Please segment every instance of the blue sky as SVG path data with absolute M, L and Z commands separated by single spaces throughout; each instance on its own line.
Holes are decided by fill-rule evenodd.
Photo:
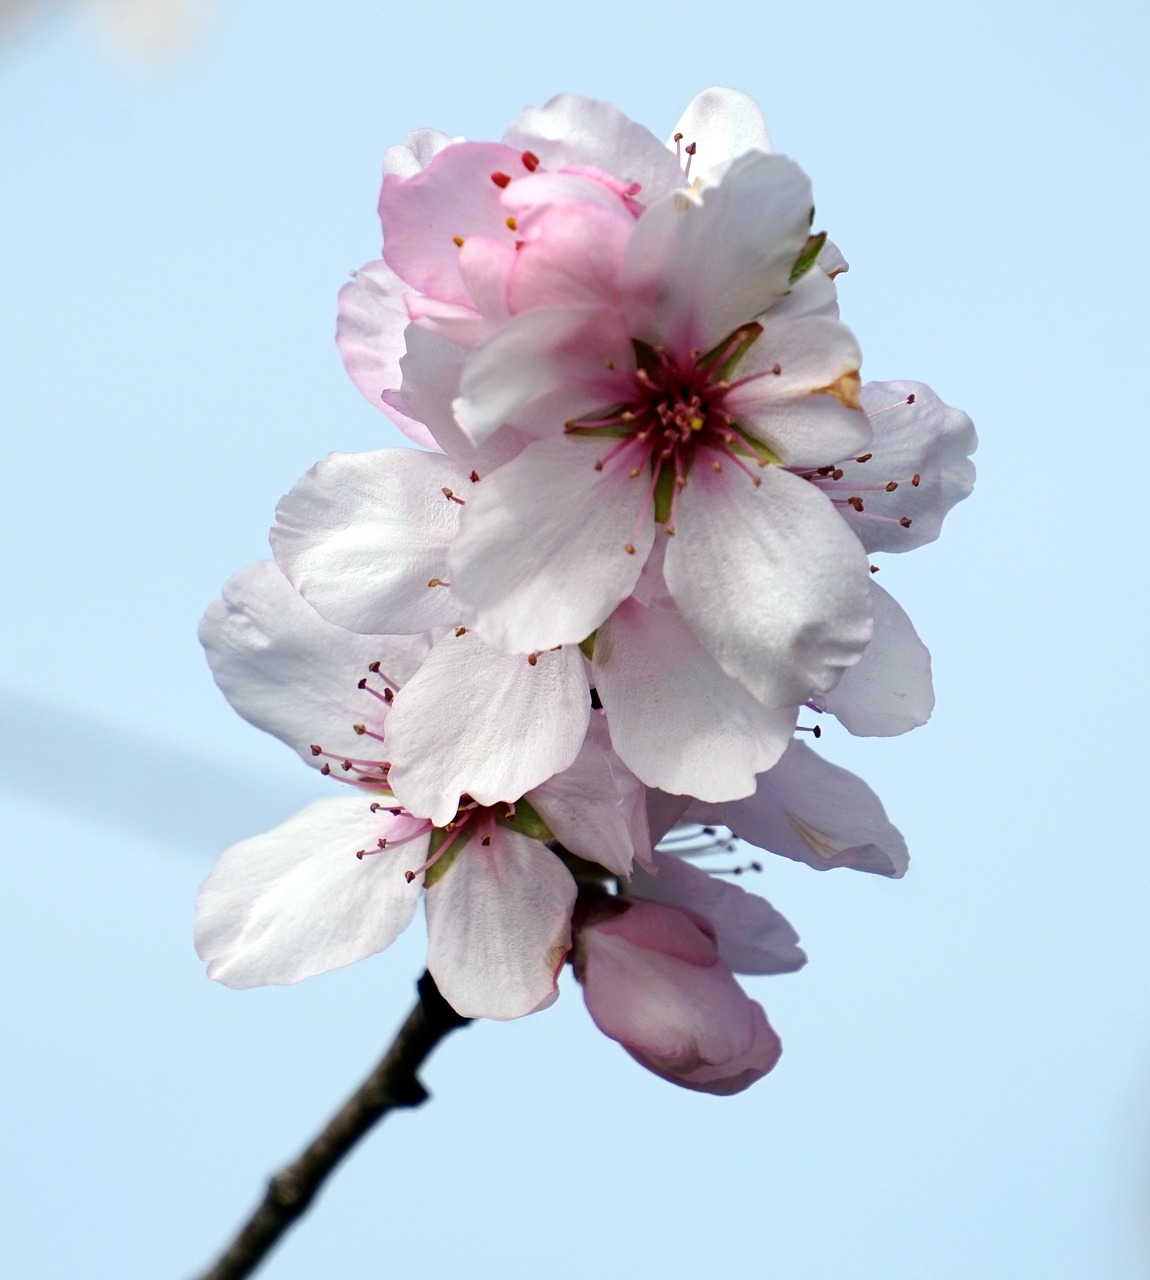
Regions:
M 18 1277 L 152 1280 L 204 1266 L 275 1165 L 293 1153 L 373 1062 L 407 1008 L 423 957 L 417 930 L 382 957 L 290 989 L 233 993 L 207 982 L 189 942 L 194 889 L 223 845 L 284 819 L 322 785 L 284 748 L 239 722 L 214 688 L 194 637 L 197 618 L 231 570 L 262 556 L 276 499 L 323 453 L 399 442 L 345 379 L 330 339 L 338 284 L 379 249 L 374 208 L 382 150 L 420 124 L 480 138 L 497 136 L 520 107 L 566 89 L 609 98 L 662 134 L 698 88 L 729 83 L 763 103 L 776 145 L 812 174 L 819 220 L 852 261 L 841 294 L 872 378 L 916 377 L 971 413 L 981 433 L 979 486 L 933 547 L 885 561 L 882 574 L 933 649 L 939 705 L 930 726 L 896 742 L 824 736 L 827 753 L 867 777 L 909 839 L 913 869 L 900 884 L 773 863 L 755 883 L 796 925 L 812 962 L 799 976 L 751 981 L 787 1046 L 776 1073 L 734 1100 L 692 1096 L 651 1078 L 592 1028 L 572 983 L 552 1011 L 510 1025 L 482 1024 L 448 1042 L 426 1073 L 434 1103 L 388 1122 L 349 1162 L 265 1271 L 269 1279 L 582 1276 L 810 1280 L 1132 1280 L 1147 1272 L 1150 1183 L 1150 1021 L 1145 1002 L 1150 871 L 1140 809 L 1146 754 L 1144 437 L 1146 340 L 1144 8 L 971 3 L 772 6 L 390 6 L 359 0 L 268 6 L 234 0 L 186 56 L 150 73 L 120 66 L 67 15 L 0 49 L 3 197 L 0 201 L 6 625 L 0 635 L 3 1055 L 5 1254 Z

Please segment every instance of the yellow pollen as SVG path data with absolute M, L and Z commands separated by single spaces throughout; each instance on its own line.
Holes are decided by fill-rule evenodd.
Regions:
M 506 220 L 505 225 L 512 231 L 517 231 L 517 219 L 513 216 L 509 216 Z
M 459 236 L 454 236 L 453 241 L 456 246 L 462 248 L 464 244 L 464 239 Z
M 704 425 L 705 419 L 697 415 L 694 415 L 689 420 L 689 426 L 692 431 L 700 431 Z

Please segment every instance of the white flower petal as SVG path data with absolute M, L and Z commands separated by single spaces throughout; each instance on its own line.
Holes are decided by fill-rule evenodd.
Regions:
M 361 792 L 316 801 L 269 833 L 239 842 L 226 851 L 202 886 L 197 902 L 196 943 L 198 954 L 208 963 L 208 976 L 236 988 L 292 983 L 351 963 L 388 947 L 410 922 L 418 900 L 422 876 L 407 884 L 404 869 L 419 865 L 426 857 L 427 835 L 393 850 L 378 850 L 377 840 L 403 828 L 405 819 L 370 811 L 371 793 Z M 369 856 L 355 857 L 363 849 Z
M 364 756 L 364 740 L 352 727 L 358 723 L 380 732 L 388 708 L 357 684 L 369 673 L 369 663 L 380 662 L 383 673 L 398 685 L 412 676 L 431 647 L 425 636 L 360 636 L 326 622 L 299 594 L 272 562 L 259 562 L 239 571 L 224 586 L 221 599 L 208 607 L 198 632 L 216 681 L 236 711 L 245 719 L 293 747 L 310 765 L 323 765 L 310 749 L 316 743 L 335 756 Z
M 676 514 L 677 535 L 668 543 L 664 568 L 667 585 L 680 609 L 725 672 L 741 681 L 766 706 L 787 707 L 805 703 L 812 691 L 832 688 L 846 668 L 858 661 L 872 633 L 868 563 L 861 547 L 827 499 L 808 483 L 772 465 L 758 471 L 761 487 L 731 464 L 718 473 L 705 465 L 693 468 Z
M 449 558 L 450 579 L 469 626 L 474 624 L 491 643 L 508 650 L 529 652 L 583 641 L 634 588 L 654 539 L 654 521 L 641 515 L 649 483 L 646 473 L 629 479 L 627 458 L 619 457 L 598 471 L 594 463 L 608 452 L 614 441 L 562 438 L 532 443 L 523 453 L 473 486 Z
M 386 748 L 391 765 L 389 780 L 398 799 L 408 810 L 443 826 L 454 817 L 464 792 L 483 805 L 514 801 L 573 763 L 585 738 L 591 704 L 580 651 L 572 647 L 540 653 L 533 666 L 526 656 L 499 652 L 469 632 L 442 637 L 416 675 L 397 694 L 388 719 Z
M 366 454 L 335 453 L 313 467 L 279 503 L 270 542 L 278 564 L 304 598 L 329 621 L 356 632 L 375 635 L 410 634 L 457 623 L 459 610 L 447 588 L 429 587 L 430 580 L 447 580 L 447 549 L 458 528 L 461 504 L 445 496 L 445 489 L 465 501 L 473 487 L 466 474 L 442 454 L 390 448 Z
M 577 891 L 574 880 L 558 858 L 539 842 L 491 823 L 486 829 L 492 843 L 484 847 L 477 831 L 440 876 L 433 876 L 425 897 L 429 939 L 428 968 L 445 999 L 461 1016 L 509 1019 L 523 1016 L 554 1001 L 559 973 L 571 946 L 571 916 Z
M 786 749 L 794 729 L 796 710 L 767 708 L 719 667 L 678 611 L 671 607 L 644 607 L 633 599 L 624 601 L 597 631 L 592 665 L 594 682 L 607 715 L 615 750 L 643 782 L 666 791 L 712 800 L 729 799 L 750 794 L 756 786 L 756 775 L 771 767 Z
M 832 691 L 815 695 L 813 702 L 823 710 L 835 715 L 851 734 L 867 736 L 895 736 L 927 723 L 934 706 L 930 655 L 901 606 L 873 580 L 871 584 L 875 632 L 859 663 L 848 669 Z
M 713 166 L 727 162 L 749 151 L 770 152 L 772 148 L 762 111 L 752 98 L 739 91 L 715 86 L 700 93 L 689 104 L 677 123 L 667 144 L 669 149 L 676 150 L 676 137 L 681 135 L 678 150 L 694 143 L 696 149 L 692 165 L 692 176 L 700 175 Z
M 751 151 L 735 159 L 717 184 L 695 193 L 673 192 L 648 209 L 640 220 L 628 246 L 624 270 L 624 287 L 633 336 L 685 355 L 691 350 L 708 351 L 739 326 L 762 314 L 789 291 L 791 268 L 807 240 L 812 199 L 809 180 L 791 160 L 772 154 Z

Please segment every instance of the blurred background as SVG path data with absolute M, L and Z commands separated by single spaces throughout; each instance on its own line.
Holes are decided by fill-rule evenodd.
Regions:
M 481 1024 L 448 1041 L 424 1074 L 434 1102 L 386 1122 L 350 1160 L 262 1272 L 271 1280 L 653 1275 L 731 1280 L 1133 1280 L 1150 1262 L 1150 1046 L 1147 834 L 1139 816 L 1146 764 L 1145 498 L 1139 471 L 1146 432 L 1146 9 L 1130 4 L 895 3 L 802 5 L 493 5 L 482 0 L 68 4 L 0 2 L 0 372 L 4 626 L 0 632 L 0 977 L 4 1005 L 0 1077 L 5 1271 L 21 1280 L 155 1280 L 188 1276 L 211 1260 L 275 1167 L 296 1151 L 374 1062 L 411 1003 L 424 945 L 417 928 L 385 955 L 295 988 L 236 993 L 207 982 L 190 943 L 194 891 L 223 846 L 286 818 L 323 786 L 288 750 L 239 721 L 215 689 L 194 637 L 198 616 L 233 569 L 262 556 L 276 499 L 323 453 L 401 442 L 344 377 L 332 341 L 336 289 L 380 248 L 374 212 L 382 150 L 417 125 L 493 139 L 522 106 L 566 89 L 611 99 L 662 137 L 695 91 L 717 82 L 747 90 L 763 103 L 776 145 L 813 175 L 819 217 L 853 265 L 840 281 L 844 316 L 862 339 L 867 378 L 916 377 L 971 413 L 982 434 L 979 486 L 932 547 L 883 561 L 882 581 L 905 605 L 934 653 L 939 706 L 931 725 L 898 741 L 856 740 L 832 726 L 821 745 L 872 783 L 912 845 L 912 872 L 900 883 L 773 861 L 753 883 L 795 923 L 812 960 L 798 976 L 749 981 L 787 1045 L 776 1073 L 733 1100 L 691 1095 L 652 1078 L 592 1028 L 570 976 L 554 1009 L 513 1024 Z

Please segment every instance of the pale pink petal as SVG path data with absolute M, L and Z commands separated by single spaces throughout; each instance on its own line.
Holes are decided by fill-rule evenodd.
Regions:
M 523 652 L 582 642 L 634 588 L 654 539 L 654 522 L 642 513 L 649 482 L 646 473 L 630 479 L 625 453 L 596 471 L 595 463 L 614 441 L 562 438 L 537 442 L 474 486 L 463 514 L 460 532 L 450 551 L 449 564 L 454 591 L 466 610 L 464 618 L 498 647 Z
M 371 263 L 353 274 L 352 280 L 341 289 L 339 296 L 336 341 L 347 372 L 358 389 L 374 407 L 388 413 L 401 431 L 419 445 L 435 448 L 435 442 L 424 425 L 383 400 L 384 393 L 398 386 L 400 381 L 400 362 L 405 350 L 404 332 L 409 321 L 404 296 L 407 287 L 383 261 Z
M 666 793 L 654 788 L 647 788 L 646 805 L 649 829 L 653 840 L 656 844 L 676 825 L 685 820 L 684 815 L 694 802 L 691 797 Z
M 753 793 L 757 774 L 771 767 L 785 751 L 794 730 L 796 710 L 767 708 L 720 668 L 673 605 L 645 607 L 631 598 L 623 602 L 597 631 L 593 659 L 593 679 L 607 714 L 614 748 L 646 785 L 711 800 L 729 799 Z
M 447 580 L 447 549 L 458 528 L 461 505 L 446 492 L 465 500 L 473 486 L 466 473 L 442 454 L 392 448 L 365 454 L 335 453 L 313 467 L 279 503 L 270 542 L 278 564 L 304 598 L 329 621 L 353 631 L 371 635 L 415 633 L 458 623 L 458 610 L 447 588 L 428 586 L 432 580 Z
M 759 847 L 822 870 L 844 867 L 895 877 L 904 875 L 909 862 L 905 839 L 890 822 L 878 797 L 860 778 L 832 764 L 796 740 L 776 767 L 762 776 L 756 795 L 724 805 L 694 805 L 685 816 L 690 821 L 719 823 L 730 828 L 739 838 Z
M 677 163 L 650 130 L 634 122 L 612 104 L 568 94 L 555 96 L 542 108 L 527 107 L 508 128 L 503 141 L 514 147 L 533 152 L 547 169 L 555 170 L 571 166 L 594 166 L 630 183 L 640 183 L 639 198 L 647 203 L 684 182 Z
M 867 450 L 872 456 L 862 464 L 850 458 L 840 463 L 845 478 L 835 488 L 835 497 L 860 496 L 864 507 L 862 514 L 845 505 L 839 508 L 868 551 L 906 551 L 937 539 L 946 513 L 972 491 L 975 470 L 970 458 L 978 442 L 972 422 L 964 412 L 946 405 L 926 384 L 906 381 L 867 384 L 862 390 L 862 405 L 871 418 L 875 438 Z
M 652 875 L 637 868 L 626 889 L 627 895 L 688 909 L 705 918 L 713 928 L 720 958 L 734 973 L 755 974 L 777 974 L 796 971 L 805 965 L 807 957 L 798 944 L 798 935 L 784 917 L 764 899 L 679 857 L 657 851 L 655 855 L 656 874 Z
M 813 691 L 832 688 L 844 670 L 858 661 L 872 633 L 868 561 L 858 542 L 823 495 L 810 484 L 773 465 L 757 471 L 761 486 L 730 464 L 722 472 L 696 465 L 682 494 L 676 519 L 677 533 L 667 547 L 664 570 L 668 587 L 686 618 L 724 670 L 744 684 L 766 706 L 787 707 L 804 703 Z
M 837 245 L 828 239 L 824 243 L 816 261 L 819 268 L 832 280 L 838 275 L 849 271 L 849 264 Z
M 602 713 L 593 712 L 585 741 L 573 764 L 529 792 L 528 799 L 562 846 L 574 855 L 601 864 L 618 876 L 630 875 L 634 859 L 650 864 L 651 846 L 647 830 L 643 788 L 611 749 L 607 723 Z
M 541 843 L 491 822 L 470 838 L 465 846 L 442 872 L 434 866 L 425 897 L 429 940 L 427 966 L 445 999 L 461 1016 L 509 1019 L 523 1016 L 552 1002 L 557 991 L 557 978 L 571 946 L 571 917 L 576 895 L 575 882 L 560 860 Z
M 508 289 L 509 305 L 514 312 L 552 305 L 573 305 L 617 304 L 624 251 L 633 226 L 632 221 L 589 205 L 572 205 L 551 210 L 532 227 L 533 233 L 515 256 Z
M 378 206 L 384 231 L 384 257 L 389 266 L 410 286 L 441 301 L 465 304 L 471 299 L 459 270 L 459 241 L 473 235 L 512 237 L 501 202 L 502 188 L 493 178 L 496 173 L 510 177 L 524 172 L 518 152 L 500 144 L 462 142 L 445 147 L 435 155 L 425 169 L 411 177 L 385 176 Z
M 689 104 L 677 123 L 667 144 L 668 148 L 679 153 L 693 143 L 696 148 L 692 164 L 692 177 L 749 151 L 772 151 L 771 145 L 762 111 L 753 99 L 739 91 L 716 86 L 699 93 Z
M 693 193 L 675 191 L 647 210 L 640 220 L 628 246 L 624 272 L 624 284 L 633 336 L 686 355 L 690 350 L 707 351 L 742 324 L 757 317 L 788 292 L 792 266 L 807 240 L 812 200 L 809 180 L 791 160 L 772 154 L 751 151 L 734 160 L 718 184 Z
M 539 307 L 516 316 L 492 338 L 469 356 L 463 368 L 459 397 L 452 406 L 460 426 L 480 444 L 504 423 L 541 435 L 561 435 L 567 420 L 622 399 L 631 385 L 625 375 L 635 369 L 635 357 L 628 334 L 617 311 L 603 306 Z
M 591 708 L 580 651 L 574 646 L 540 653 L 533 665 L 526 656 L 501 652 L 483 643 L 473 631 L 461 635 L 452 633 L 439 640 L 422 666 L 397 694 L 388 719 L 387 752 L 392 765 L 389 777 L 396 796 L 408 810 L 444 826 L 455 816 L 461 794 L 467 793 L 482 805 L 514 801 L 573 763 L 584 740 Z
M 223 587 L 222 598 L 208 607 L 198 631 L 216 681 L 239 715 L 293 747 L 310 765 L 323 766 L 326 757 L 313 755 L 312 744 L 337 757 L 370 757 L 363 736 L 354 732 L 356 723 L 380 733 L 388 707 L 358 685 L 369 673 L 369 664 L 379 661 L 383 674 L 397 684 L 412 676 L 430 649 L 425 636 L 360 636 L 326 622 L 295 590 L 274 563 L 260 561 L 236 573 Z M 382 690 L 382 681 L 371 681 Z
M 516 232 L 521 239 L 526 233 L 537 234 L 539 221 L 559 206 L 576 207 L 589 213 L 592 209 L 611 214 L 629 231 L 635 226 L 635 215 L 630 208 L 625 184 L 621 184 L 609 174 L 594 169 L 570 170 L 559 172 L 546 172 L 540 170 L 511 184 L 503 195 L 503 206 L 517 221 Z
M 895 736 L 927 723 L 934 706 L 930 655 L 901 606 L 872 579 L 871 585 L 875 633 L 860 662 L 848 670 L 830 693 L 816 694 L 812 700 L 821 710 L 834 714 L 852 734 L 868 736 Z
M 624 1046 L 641 1064 L 673 1083 L 710 1092 L 734 1092 L 767 1073 L 776 1063 L 781 1047 L 763 1034 L 761 1009 L 748 998 L 718 956 L 713 942 L 687 913 L 671 907 L 634 900 L 622 912 L 583 927 L 578 933 L 576 969 L 590 1015 L 601 1031 Z
M 498 430 L 479 445 L 463 432 L 455 418 L 452 403 L 458 392 L 466 351 L 450 340 L 412 324 L 406 333 L 407 350 L 401 362 L 402 385 L 400 392 L 385 396 L 386 403 L 395 403 L 427 425 L 439 447 L 464 471 L 485 474 L 520 452 L 527 442 L 527 438 L 510 426 Z
M 415 830 L 410 820 L 370 810 L 372 796 L 365 792 L 318 800 L 269 833 L 239 842 L 225 852 L 200 889 L 196 910 L 196 948 L 208 965 L 208 976 L 234 988 L 290 983 L 352 963 L 388 947 L 409 923 L 418 901 L 421 876 L 409 884 L 403 872 L 426 859 L 427 833 L 395 849 L 379 850 L 379 838 L 401 839 Z

